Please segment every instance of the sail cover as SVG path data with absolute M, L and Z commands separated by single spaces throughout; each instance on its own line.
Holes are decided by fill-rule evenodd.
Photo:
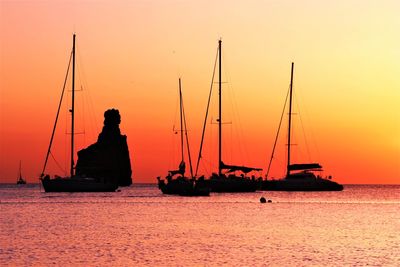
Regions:
M 223 169 L 227 170 L 228 173 L 238 171 L 242 171 L 243 173 L 247 173 L 253 171 L 259 171 L 263 170 L 259 168 L 255 168 L 243 166 L 227 165 L 222 162 L 220 164 L 221 169 Z
M 320 169 L 323 167 L 318 163 L 307 163 L 305 164 L 292 164 L 288 166 L 289 171 L 304 170 L 316 169 Z

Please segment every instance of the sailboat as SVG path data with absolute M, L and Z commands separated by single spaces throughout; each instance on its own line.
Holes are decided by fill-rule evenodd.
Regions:
M 218 173 L 214 173 L 207 179 L 205 179 L 205 183 L 210 187 L 212 192 L 253 192 L 257 190 L 259 182 L 253 175 L 251 178 L 246 175 L 253 171 L 260 171 L 263 169 L 250 167 L 230 165 L 225 164 L 222 159 L 222 52 L 222 40 L 218 40 L 218 52 L 219 74 L 219 79 L 218 83 L 219 87 L 219 94 L 218 127 Z M 210 98 L 210 96 L 206 112 L 206 117 L 204 122 L 202 138 L 200 146 L 196 170 L 196 176 L 201 156 L 202 146 L 203 142 Z M 240 173 L 239 177 L 236 173 Z M 211 97 L 211 90 L 210 95 Z
M 292 164 L 291 159 L 291 137 L 292 129 L 291 125 L 292 115 L 292 104 L 293 80 L 294 64 L 292 61 L 291 70 L 291 76 L 289 94 L 289 110 L 288 129 L 287 152 L 287 162 L 286 175 L 283 179 L 275 180 L 269 180 L 267 179 L 262 182 L 261 190 L 274 191 L 339 191 L 343 190 L 343 186 L 331 180 L 331 176 L 324 178 L 314 173 L 322 171 L 322 166 L 318 163 L 300 163 Z M 270 166 L 273 157 L 275 146 L 274 147 L 270 162 Z
M 19 169 L 19 178 L 17 180 L 17 184 L 26 184 L 26 180 L 24 180 L 22 176 L 21 162 L 20 160 Z
M 88 177 L 79 175 L 75 175 L 74 160 L 74 122 L 75 110 L 74 106 L 75 96 L 75 43 L 76 35 L 73 33 L 73 43 L 72 50 L 66 78 L 64 82 L 64 88 L 63 88 L 53 129 L 42 173 L 40 177 L 45 192 L 113 192 L 118 188 L 118 184 L 105 180 L 107 179 Z M 65 86 L 68 75 L 71 59 L 72 57 L 72 97 L 70 113 L 71 113 L 71 146 L 70 151 L 71 155 L 70 164 L 70 177 L 65 177 L 55 176 L 54 178 L 50 178 L 50 176 L 45 174 L 46 167 L 49 156 L 51 152 L 51 149 L 60 109 L 65 89 Z
M 159 177 L 157 177 L 159 190 L 160 189 L 163 194 L 168 194 L 186 196 L 209 196 L 210 192 L 210 188 L 205 185 L 203 180 L 196 180 L 193 174 L 190 152 L 188 134 L 187 136 L 186 117 L 184 111 L 181 84 L 181 80 L 179 77 L 179 88 L 180 110 L 180 135 L 181 161 L 179 165 L 178 170 L 169 171 L 165 181 Z M 185 177 L 186 165 L 184 159 L 184 132 L 185 134 L 189 161 L 190 167 L 191 178 Z

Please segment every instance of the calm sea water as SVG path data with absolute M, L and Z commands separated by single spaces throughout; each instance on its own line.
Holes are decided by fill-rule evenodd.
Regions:
M 366 266 L 400 266 L 400 186 L 386 185 L 349 185 L 341 192 L 294 193 L 280 192 L 261 192 L 241 194 L 214 194 L 210 197 L 191 198 L 162 195 L 155 185 L 136 185 L 116 193 L 44 193 L 38 185 L 0 185 L 0 266 L 52 265 L 75 266 L 220 266 Z M 260 204 L 259 200 L 262 195 L 273 203 Z

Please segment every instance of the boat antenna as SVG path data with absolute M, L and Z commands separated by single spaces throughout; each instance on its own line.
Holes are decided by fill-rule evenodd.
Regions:
M 197 177 L 199 165 L 202 155 L 202 149 L 204 140 L 205 132 L 208 116 L 209 108 L 211 100 L 212 92 L 214 81 L 216 65 L 217 64 L 219 47 L 218 47 L 214 63 L 213 72 L 211 82 L 209 95 L 208 100 L 205 117 L 203 126 L 202 135 L 201 139 L 199 152 L 197 160 L 195 173 L 195 177 Z
M 288 145 L 287 156 L 287 170 L 286 177 L 289 177 L 290 173 L 290 161 L 291 143 L 291 125 L 292 107 L 292 99 L 293 81 L 294 64 L 292 61 L 291 68 L 291 76 L 290 85 L 289 104 L 289 111 L 288 130 L 288 142 L 287 147 Z
M 70 172 L 70 176 L 73 177 L 74 175 L 74 110 L 75 90 L 75 40 L 76 36 L 74 32 L 73 36 L 73 40 L 72 59 L 72 63 L 73 61 L 72 68 L 72 96 L 71 111 L 70 109 L 71 115 L 71 155 Z
M 219 58 L 219 105 L 219 109 L 218 126 L 219 132 L 218 141 L 219 147 L 218 145 L 219 153 L 218 172 L 218 176 L 221 176 L 222 170 L 222 121 L 222 74 L 222 70 L 221 66 L 222 66 L 221 60 L 222 56 L 221 55 L 222 46 L 222 42 L 221 38 L 218 42 L 218 48 L 219 54 L 218 52 Z
M 44 164 L 44 166 L 41 173 L 41 177 L 43 177 L 47 164 L 49 156 L 51 152 L 52 143 L 54 138 L 56 128 L 59 115 L 62 103 L 63 97 L 65 90 L 69 72 L 72 58 L 73 53 L 71 52 L 67 69 L 66 75 L 64 80 L 63 87 L 57 111 L 55 120 L 49 145 Z

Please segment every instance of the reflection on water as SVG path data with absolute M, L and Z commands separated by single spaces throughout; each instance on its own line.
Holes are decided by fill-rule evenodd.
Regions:
M 1 185 L 0 190 L 0 265 L 78 265 L 82 266 L 115 265 L 150 265 L 154 266 L 177 265 L 183 266 L 202 265 L 213 266 L 217 265 L 254 266 L 266 265 L 279 266 L 327 265 L 331 266 L 354 265 L 369 265 L 400 266 L 400 186 L 346 186 L 343 192 L 290 192 L 260 192 L 240 194 L 214 194 L 210 197 L 187 198 L 162 195 L 154 185 L 137 185 L 115 193 L 45 193 L 40 191 L 39 185 L 18 187 L 14 185 Z M 258 199 L 263 195 L 274 203 L 261 204 Z

